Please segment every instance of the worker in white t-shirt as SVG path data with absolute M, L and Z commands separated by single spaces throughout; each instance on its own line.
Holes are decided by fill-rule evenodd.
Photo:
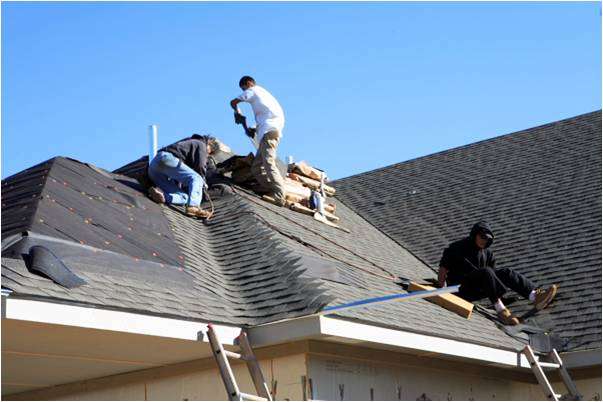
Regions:
M 244 92 L 230 102 L 231 106 L 235 111 L 235 122 L 242 125 L 246 118 L 238 112 L 237 104 L 241 102 L 246 102 L 250 104 L 254 112 L 256 123 L 256 128 L 247 130 L 247 134 L 251 137 L 255 136 L 259 144 L 258 150 L 251 168 L 252 173 L 260 186 L 259 191 L 264 192 L 273 197 L 279 205 L 285 205 L 285 196 L 284 181 L 276 165 L 277 148 L 281 138 L 285 122 L 284 113 L 278 101 L 265 89 L 257 85 L 252 77 L 244 76 L 239 80 L 239 86 Z

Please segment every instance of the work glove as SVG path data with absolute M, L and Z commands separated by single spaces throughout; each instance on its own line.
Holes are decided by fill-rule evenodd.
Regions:
M 249 138 L 254 138 L 256 133 L 256 128 L 247 128 L 246 131 L 247 136 L 251 137 Z
M 234 114 L 235 123 L 241 125 L 239 124 L 243 124 L 246 122 L 246 118 L 243 114 L 236 112 Z

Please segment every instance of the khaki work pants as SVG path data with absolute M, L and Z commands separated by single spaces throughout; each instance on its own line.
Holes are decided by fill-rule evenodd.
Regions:
M 251 172 L 258 183 L 261 191 L 268 191 L 276 200 L 284 205 L 285 199 L 285 192 L 284 181 L 276 164 L 276 154 L 278 145 L 281 137 L 279 131 L 274 130 L 265 133 L 259 145 L 259 147 L 251 167 Z

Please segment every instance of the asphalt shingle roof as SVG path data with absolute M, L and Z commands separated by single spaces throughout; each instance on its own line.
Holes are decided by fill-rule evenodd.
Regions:
M 41 165 L 42 169 L 31 169 L 3 181 L 2 202 L 7 204 L 7 211 L 22 199 L 15 192 L 15 182 L 43 183 L 37 191 L 26 219 L 3 229 L 3 236 L 15 244 L 3 243 L 2 286 L 14 291 L 16 296 L 58 300 L 93 306 L 165 316 L 238 325 L 254 325 L 311 314 L 326 305 L 403 291 L 390 278 L 395 275 L 417 280 L 433 276 L 432 270 L 402 247 L 337 200 L 337 215 L 349 233 L 317 222 L 311 217 L 266 203 L 246 190 L 226 186 L 221 196 L 214 196 L 216 215 L 206 223 L 185 217 L 179 208 L 157 205 L 146 198 L 134 179 L 65 158 L 55 158 Z M 341 318 L 508 349 L 519 348 L 520 343 L 499 330 L 494 323 L 476 313 L 469 321 L 424 300 L 405 303 L 394 303 L 340 313 Z M 69 290 L 28 270 L 20 256 L 32 244 L 42 244 L 52 249 L 73 272 L 87 281 L 86 285 Z
M 342 179 L 335 182 L 338 191 L 337 198 L 401 245 L 433 268 L 437 268 L 443 250 L 451 241 L 467 236 L 474 222 L 484 219 L 491 223 L 496 237 L 493 247 L 498 265 L 518 270 L 540 286 L 556 283 L 562 285 L 554 304 L 543 313 L 552 321 L 556 333 L 568 341 L 567 348 L 573 350 L 601 348 L 601 110 L 591 113 L 479 142 Z M 519 302 L 513 310 L 520 313 L 528 310 L 527 303 Z

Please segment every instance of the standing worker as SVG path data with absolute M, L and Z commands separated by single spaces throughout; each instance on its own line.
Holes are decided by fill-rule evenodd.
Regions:
M 505 325 L 516 325 L 520 322 L 504 305 L 500 299 L 506 292 L 510 288 L 531 302 L 536 310 L 542 310 L 553 300 L 557 291 L 557 285 L 553 285 L 546 289 L 537 288 L 530 280 L 518 272 L 508 268 L 495 268 L 495 260 L 493 252 L 488 249 L 494 239 L 494 235 L 488 223 L 481 221 L 474 225 L 468 237 L 452 243 L 444 250 L 440 265 L 438 278 L 440 287 L 461 284 L 458 296 L 468 301 L 473 301 L 488 297 L 493 304 L 499 318 Z
M 215 141 L 212 137 L 195 134 L 189 138 L 184 139 L 159 150 L 149 165 L 148 173 L 155 186 L 150 188 L 148 192 L 150 198 L 157 203 L 165 203 L 177 205 L 185 205 L 185 213 L 189 216 L 199 218 L 210 218 L 210 213 L 200 208 L 205 182 L 206 169 L 208 158 L 208 154 L 212 153 L 212 147 Z
M 246 102 L 250 104 L 254 112 L 256 123 L 256 129 L 247 130 L 247 134 L 251 137 L 256 136 L 259 146 L 250 170 L 260 186 L 260 191 L 264 191 L 275 200 L 278 205 L 285 206 L 285 193 L 284 182 L 276 163 L 278 145 L 282 136 L 285 120 L 283 111 L 277 100 L 265 89 L 256 84 L 255 80 L 249 76 L 243 76 L 239 82 L 239 86 L 244 92 L 229 103 L 235 111 L 235 122 L 242 125 L 246 118 L 239 113 L 237 105 L 241 102 Z

